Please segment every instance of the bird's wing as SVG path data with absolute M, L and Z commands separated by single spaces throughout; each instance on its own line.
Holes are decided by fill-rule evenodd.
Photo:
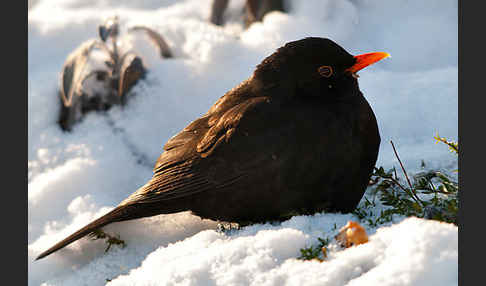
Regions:
M 166 143 L 162 154 L 157 161 L 152 179 L 145 185 L 121 203 L 150 203 L 175 199 L 214 189 L 222 189 L 236 182 L 245 176 L 245 166 L 255 165 L 259 163 L 259 159 L 251 154 L 258 150 L 237 150 L 249 141 L 249 133 L 251 129 L 254 136 L 264 132 L 261 127 L 254 127 L 255 121 L 258 122 L 258 114 L 263 114 L 271 107 L 268 97 L 253 97 L 242 101 L 223 111 L 209 113 L 194 121 Z M 235 160 L 241 163 L 237 169 L 228 166 L 229 160 L 225 155 L 232 153 L 231 160 Z M 253 127 L 244 130 L 240 129 L 242 121 L 246 121 L 246 125 Z
M 266 97 L 255 97 L 246 100 L 230 108 L 220 116 L 216 114 L 208 119 L 208 125 L 209 129 L 198 143 L 195 150 L 204 158 L 210 156 L 214 151 L 223 142 L 229 143 L 233 137 L 234 132 L 241 127 L 239 123 L 243 120 L 249 122 L 251 122 L 257 119 L 259 113 L 265 112 L 266 109 L 270 108 L 270 99 Z

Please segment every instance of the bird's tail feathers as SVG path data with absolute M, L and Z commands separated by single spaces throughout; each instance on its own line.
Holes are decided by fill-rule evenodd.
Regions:
M 111 211 L 103 216 L 95 220 L 77 231 L 40 254 L 35 260 L 41 259 L 55 252 L 60 249 L 61 249 L 75 241 L 83 237 L 97 229 L 98 229 L 110 223 L 124 220 L 122 215 L 123 207 L 117 207 Z

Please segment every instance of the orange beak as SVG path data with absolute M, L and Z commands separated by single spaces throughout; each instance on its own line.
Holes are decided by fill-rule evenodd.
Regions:
M 375 52 L 373 53 L 368 53 L 360 55 L 354 56 L 355 60 L 356 58 L 356 63 L 352 66 L 345 71 L 351 71 L 349 72 L 355 73 L 364 68 L 370 65 L 383 59 L 392 56 L 388 53 L 384 52 Z

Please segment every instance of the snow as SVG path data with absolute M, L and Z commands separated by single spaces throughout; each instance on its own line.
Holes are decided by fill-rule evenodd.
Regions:
M 209 229 L 192 237 L 165 248 L 159 248 L 147 256 L 140 267 L 112 281 L 109 285 L 149 285 L 179 283 L 185 285 L 426 285 L 454 285 L 452 281 L 457 280 L 457 266 L 453 266 L 457 260 L 457 234 L 454 226 L 412 218 L 392 227 L 383 227 L 372 236 L 370 242 L 338 253 L 324 262 L 311 261 L 303 262 L 295 259 L 300 248 L 310 241 L 311 236 L 304 233 L 306 228 L 284 224 L 278 229 L 264 229 L 250 235 L 244 233 L 230 238 Z M 323 225 L 332 223 L 323 216 L 316 223 Z M 309 217 L 302 222 L 305 226 L 311 222 Z
M 85 238 L 42 260 L 32 261 L 40 252 L 97 217 L 109 211 L 151 177 L 152 169 L 166 141 L 193 120 L 206 112 L 219 97 L 249 76 L 260 61 L 286 42 L 309 36 L 329 37 L 354 54 L 376 51 L 388 51 L 392 57 L 360 71 L 360 87 L 376 114 L 382 139 L 377 166 L 399 166 L 389 142 L 392 139 L 409 173 L 419 169 L 421 159 L 431 168 L 457 169 L 457 160 L 443 144 L 434 144 L 434 134 L 457 141 L 458 131 L 457 1 L 433 0 L 429 1 L 327 0 L 286 1 L 289 13 L 272 12 L 245 30 L 239 14 L 244 4 L 243 0 L 230 0 L 223 28 L 208 23 L 211 2 L 198 0 L 128 1 L 29 0 L 28 29 L 28 256 L 29 285 L 103 285 L 110 279 L 109 285 L 458 285 L 457 226 L 414 218 L 400 218 L 376 228 L 366 227 L 371 241 L 357 247 L 332 251 L 325 262 L 298 260 L 299 249 L 316 243 L 317 237 L 333 237 L 341 226 L 357 218 L 350 214 L 323 213 L 312 216 L 297 216 L 279 225 L 259 224 L 226 233 L 216 232 L 216 222 L 201 219 L 186 212 L 112 224 L 103 229 L 107 232 L 119 235 L 128 244 L 124 249 L 114 246 L 105 254 L 106 243 Z M 91 112 L 69 133 L 62 132 L 56 123 L 59 105 L 57 94 L 60 72 L 67 55 L 85 41 L 97 36 L 97 26 L 104 18 L 119 14 L 122 31 L 132 25 L 145 25 L 159 32 L 171 46 L 175 59 L 162 59 L 141 32 L 123 39 L 123 44 L 141 54 L 149 69 L 146 80 L 139 82 L 133 90 L 136 94 L 125 108 L 115 107 L 104 114 Z

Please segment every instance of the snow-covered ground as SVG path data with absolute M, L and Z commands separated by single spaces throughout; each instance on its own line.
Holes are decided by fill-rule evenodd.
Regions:
M 240 15 L 244 0 L 231 0 L 226 14 L 227 22 L 222 28 L 208 23 L 211 1 L 194 0 L 98 1 L 74 0 L 29 0 L 28 42 L 28 259 L 29 285 L 102 285 L 111 280 L 112 285 L 458 285 L 458 228 L 452 225 L 419 219 L 400 219 L 379 228 L 366 227 L 371 239 L 369 243 L 332 253 L 325 263 L 297 260 L 300 248 L 316 243 L 317 237 L 333 237 L 345 222 L 358 219 L 350 214 L 320 214 L 294 217 L 280 225 L 255 225 L 225 234 L 216 231 L 216 223 L 185 213 L 159 216 L 109 225 L 104 230 L 119 235 L 128 245 L 122 249 L 115 246 L 105 254 L 105 242 L 83 239 L 40 261 L 32 261 L 39 253 L 93 219 L 107 212 L 149 179 L 155 162 L 167 140 L 194 119 L 205 113 L 220 96 L 249 76 L 260 61 L 286 42 L 310 36 L 330 37 L 353 54 L 377 51 L 387 51 L 393 56 L 360 72 L 360 88 L 374 109 L 380 128 L 382 142 L 377 166 L 398 166 L 389 141 L 393 140 L 409 173 L 418 169 L 422 159 L 430 167 L 455 168 L 458 160 L 443 144 L 435 145 L 434 134 L 456 140 L 458 132 L 457 0 L 408 1 L 356 0 L 287 0 L 288 13 L 273 12 L 245 30 Z M 176 57 L 172 59 L 160 59 L 156 50 L 140 34 L 124 40 L 141 54 L 149 69 L 146 80 L 139 82 L 133 90 L 136 94 L 125 108 L 115 107 L 104 115 L 91 113 L 69 133 L 62 132 L 56 123 L 59 105 L 57 92 L 60 72 L 67 55 L 86 40 L 97 36 L 97 26 L 105 17 L 119 15 L 122 29 L 141 24 L 153 28 L 164 36 Z

